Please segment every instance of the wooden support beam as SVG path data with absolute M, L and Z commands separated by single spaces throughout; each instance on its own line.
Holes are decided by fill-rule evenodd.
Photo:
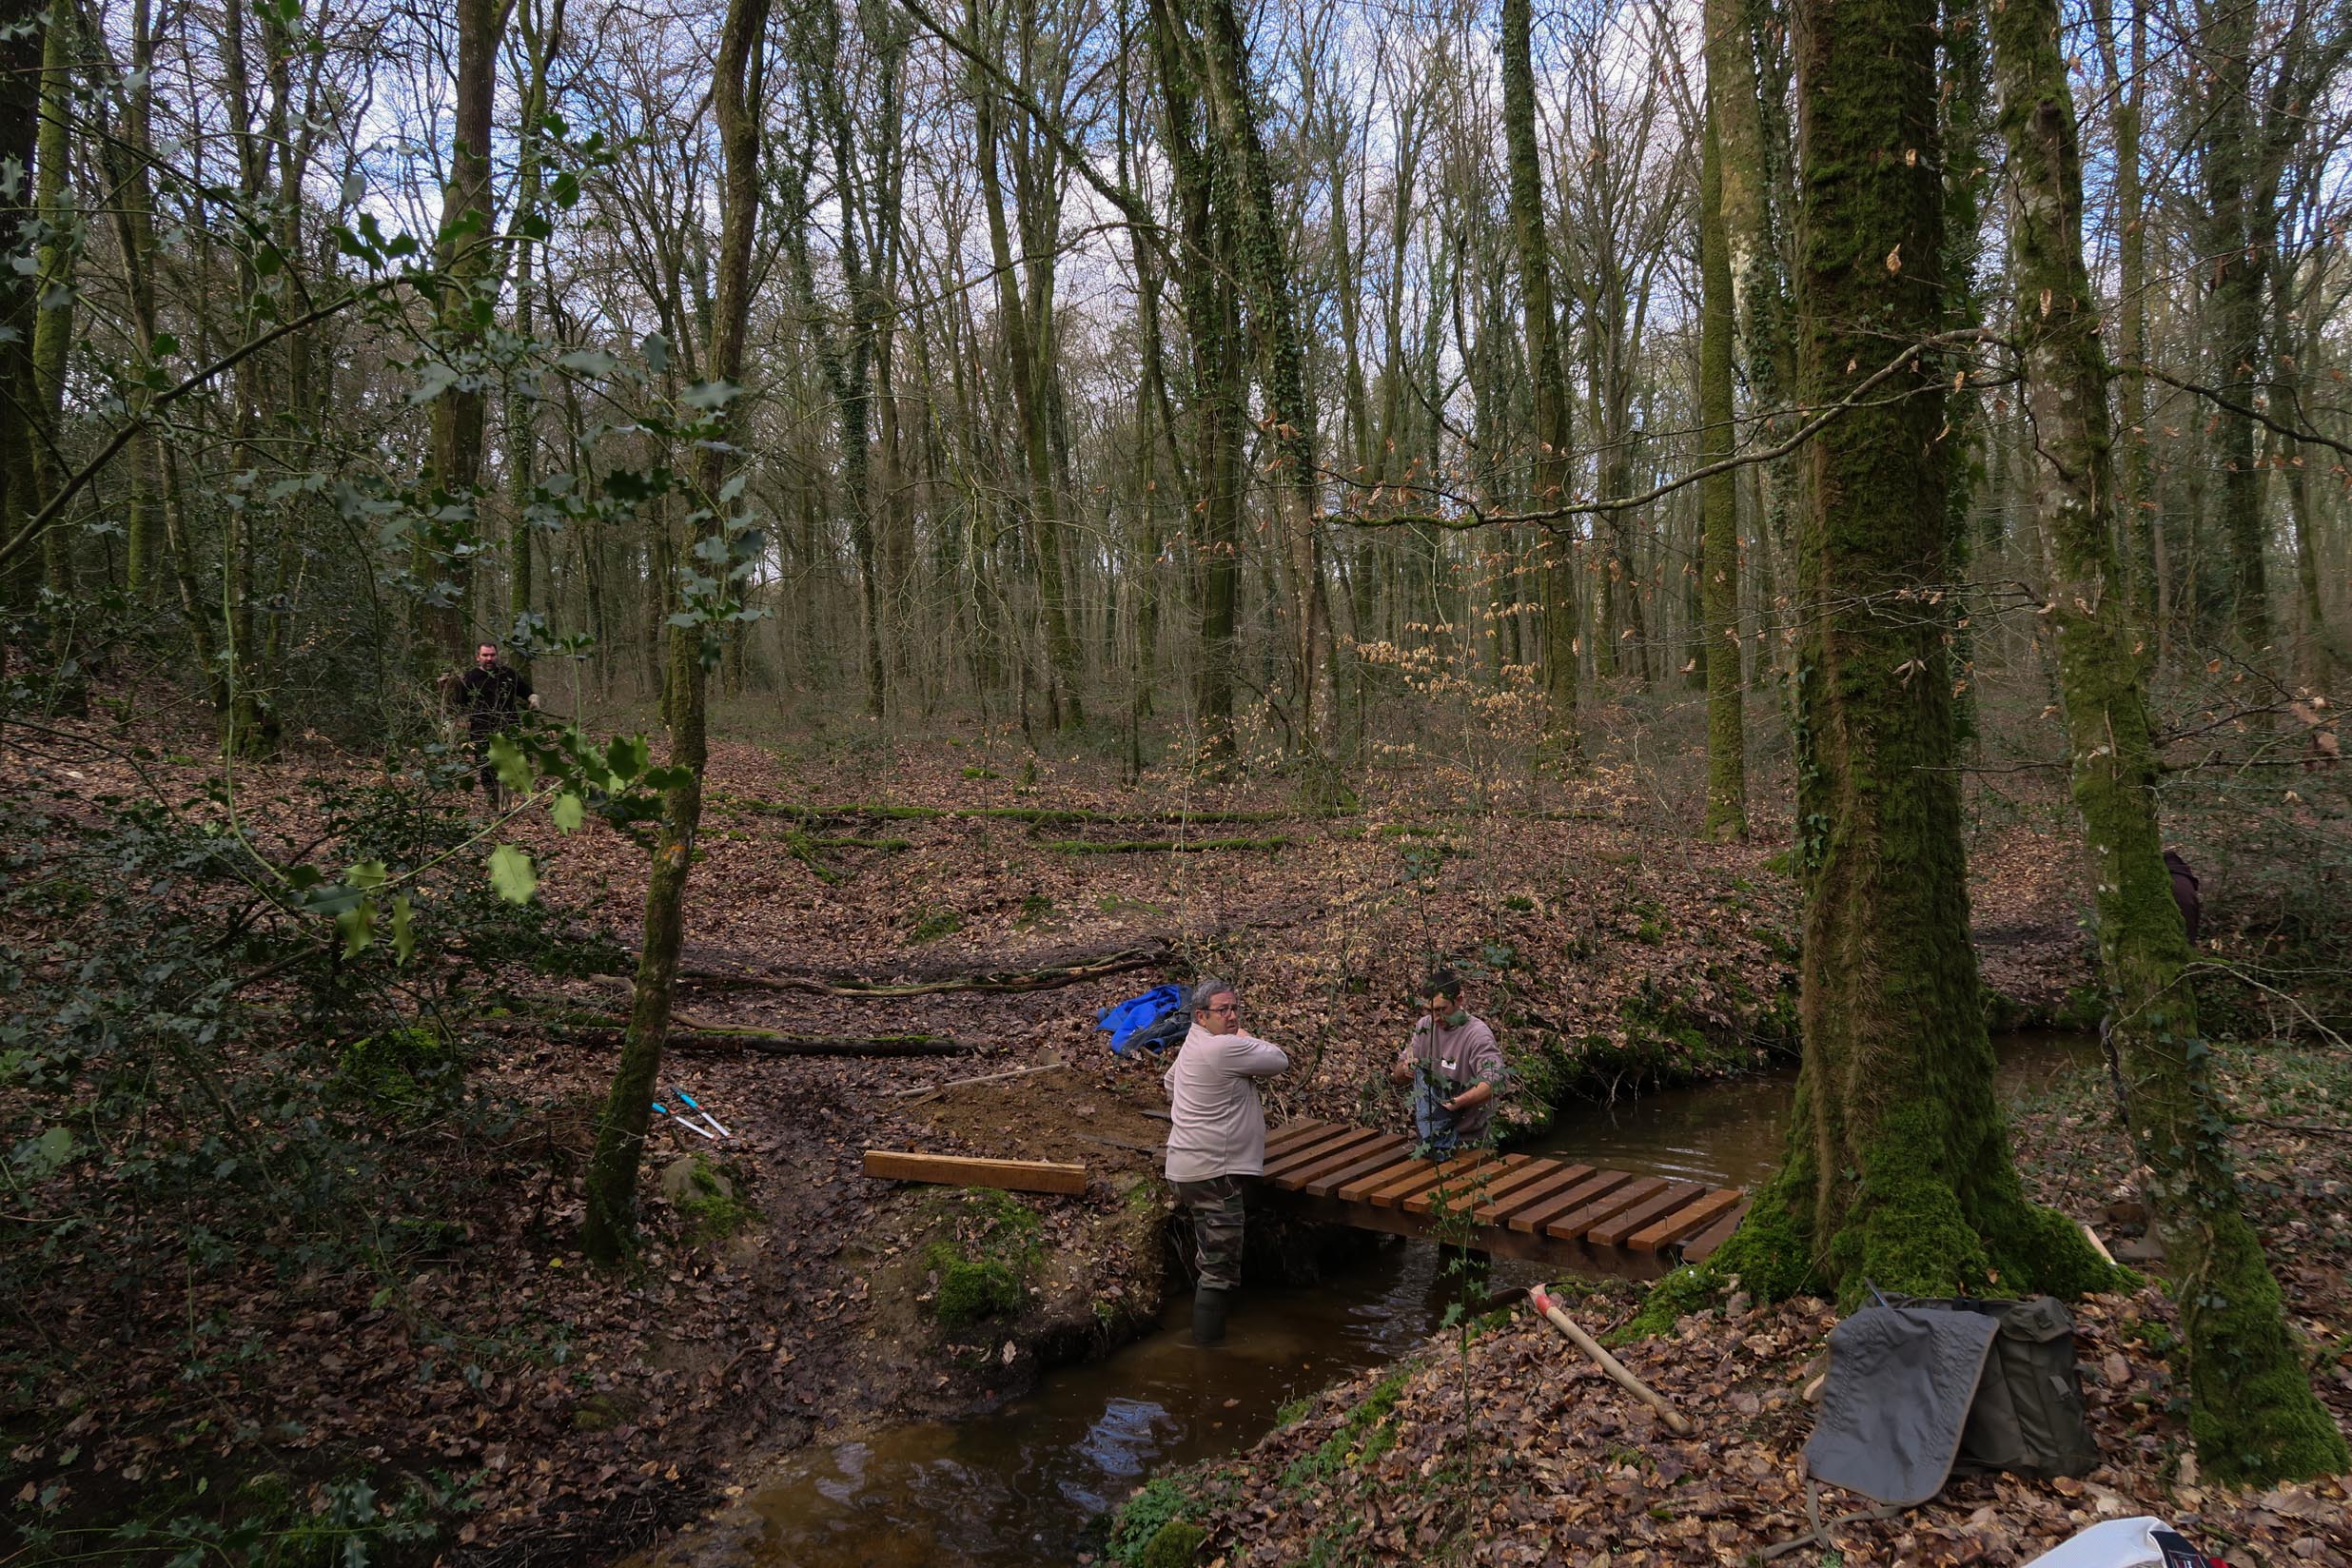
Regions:
M 1637 1250 L 1655 1252 L 1671 1244 L 1700 1231 L 1725 1214 L 1737 1208 L 1745 1200 L 1745 1192 L 1735 1188 L 1709 1191 L 1691 1204 L 1633 1232 L 1623 1244 Z
M 989 1159 L 868 1148 L 863 1155 L 863 1173 L 870 1178 L 1068 1195 L 1081 1195 L 1086 1189 L 1088 1172 L 1085 1166 L 1050 1162 Z
M 1324 1121 L 1309 1119 L 1287 1122 L 1267 1134 L 1264 1150 L 1266 1158 L 1270 1160 L 1281 1150 L 1294 1147 L 1300 1139 L 1327 1128 L 1334 1125 Z
M 1747 1209 L 1745 1202 L 1681 1245 L 1682 1261 L 1693 1263 L 1703 1261 L 1735 1231 Z

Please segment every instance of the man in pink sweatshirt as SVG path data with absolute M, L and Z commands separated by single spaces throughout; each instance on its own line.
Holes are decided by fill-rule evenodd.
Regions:
M 1237 1022 L 1240 1007 L 1234 986 L 1223 980 L 1205 980 L 1193 990 L 1193 1024 L 1164 1078 L 1172 1107 L 1166 1173 L 1194 1219 L 1198 1278 L 1192 1325 L 1197 1344 L 1220 1343 L 1232 1294 L 1239 1288 L 1245 1225 L 1245 1180 L 1264 1174 L 1265 1131 L 1256 1079 L 1286 1070 L 1290 1060 L 1280 1048 L 1244 1032 Z

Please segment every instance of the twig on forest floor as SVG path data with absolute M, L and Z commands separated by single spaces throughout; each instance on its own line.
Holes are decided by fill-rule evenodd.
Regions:
M 1061 1068 L 1065 1065 L 1057 1059 L 1044 1063 L 1002 1072 L 949 1080 L 926 1088 L 901 1092 L 900 1105 L 909 1107 L 931 1098 L 951 1088 L 999 1081 Z

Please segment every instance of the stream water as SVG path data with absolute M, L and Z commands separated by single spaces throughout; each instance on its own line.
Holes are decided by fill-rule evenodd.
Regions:
M 1031 1395 L 969 1422 L 899 1426 L 861 1441 L 807 1447 L 778 1465 L 746 1499 L 760 1523 L 735 1536 L 736 1559 L 774 1568 L 1022 1568 L 1072 1562 L 1085 1529 L 1156 1470 L 1233 1450 L 1261 1437 L 1284 1403 L 1407 1350 L 1437 1328 L 1452 1294 L 1434 1245 L 1418 1243 L 1384 1249 L 1363 1265 L 1316 1289 L 1250 1288 L 1236 1310 L 1225 1346 L 1203 1353 L 1188 1343 L 1189 1297 L 1171 1301 L 1160 1330 L 1093 1362 L 1050 1373 Z M 1773 1168 L 1794 1078 L 1793 1070 L 1653 1093 L 1614 1106 L 1568 1107 L 1538 1150 L 1640 1173 L 1750 1186 Z M 2003 1093 L 2014 1095 L 2098 1055 L 2094 1038 L 2036 1033 L 1998 1039 Z M 1536 1265 L 1498 1260 L 1492 1287 L 1536 1283 Z

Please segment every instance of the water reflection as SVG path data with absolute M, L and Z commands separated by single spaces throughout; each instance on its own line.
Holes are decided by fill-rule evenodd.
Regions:
M 1316 1289 L 1250 1288 L 1235 1310 L 1225 1345 L 1205 1352 L 1188 1343 L 1188 1298 L 1172 1301 L 1160 1331 L 1096 1362 L 1052 1373 L 1034 1394 L 990 1416 L 956 1424 L 918 1423 L 791 1456 L 748 1499 L 756 1523 L 676 1541 L 663 1559 L 820 1568 L 1009 1568 L 1071 1561 L 1088 1522 L 1118 1504 L 1152 1472 L 1244 1446 L 1266 1431 L 1283 1403 L 1401 1354 L 1436 1330 L 1457 1291 L 1433 1245 L 1394 1245 L 1343 1278 Z M 1594 1165 L 1724 1185 L 1754 1185 L 1777 1160 L 1793 1071 L 1678 1090 L 1563 1113 L 1543 1147 Z M 2098 1053 L 2095 1042 L 2073 1036 L 2016 1036 L 2001 1042 L 2003 1090 L 2010 1094 Z M 1493 1290 L 1538 1282 L 1535 1264 L 1498 1259 L 1486 1283 Z

